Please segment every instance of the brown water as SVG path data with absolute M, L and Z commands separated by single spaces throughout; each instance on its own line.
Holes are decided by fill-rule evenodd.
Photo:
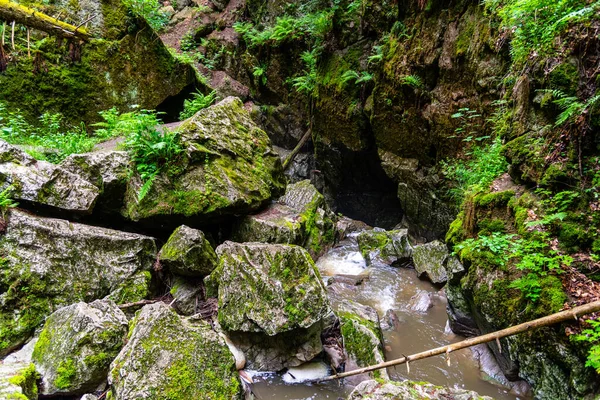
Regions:
M 464 339 L 447 330 L 446 301 L 444 295 L 429 283 L 418 279 L 414 270 L 380 265 L 367 268 L 352 238 L 343 242 L 320 259 L 316 264 L 325 278 L 338 275 L 358 275 L 367 277 L 362 284 L 356 287 L 342 285 L 331 299 L 332 303 L 349 299 L 375 308 L 382 320 L 388 310 L 393 310 L 399 321 L 392 330 L 384 331 L 386 361 L 451 343 Z M 453 352 L 450 356 L 450 367 L 445 358 L 440 356 L 414 362 L 410 364 L 410 374 L 404 364 L 388 371 L 392 379 L 405 380 L 427 381 L 437 385 L 457 387 L 476 391 L 482 395 L 487 395 L 500 400 L 519 399 L 504 388 L 482 379 L 478 361 L 474 359 L 470 349 Z M 281 376 L 276 374 L 268 374 L 255 377 L 257 381 L 253 387 L 258 399 L 343 399 L 352 391 L 351 387 L 343 386 L 338 382 L 314 385 L 301 384 L 287 385 Z M 415 311 L 415 295 L 428 296 L 432 299 L 429 309 L 423 312 Z

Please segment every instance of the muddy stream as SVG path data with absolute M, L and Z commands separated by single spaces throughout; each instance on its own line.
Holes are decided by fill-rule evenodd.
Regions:
M 382 322 L 386 361 L 465 339 L 452 333 L 447 326 L 446 300 L 442 292 L 428 282 L 418 279 L 414 270 L 409 268 L 398 268 L 382 265 L 367 267 L 354 238 L 350 237 L 341 242 L 322 257 L 316 263 L 325 281 L 337 276 L 365 278 L 360 285 L 336 285 L 335 294 L 330 296 L 333 307 L 337 301 L 352 300 L 372 307 L 377 311 Z M 452 353 L 449 367 L 444 357 L 439 356 L 410 363 L 410 374 L 404 364 L 388 370 L 390 377 L 395 380 L 429 381 L 433 384 L 468 389 L 501 400 L 526 398 L 517 395 L 501 383 L 503 376 L 498 376 L 497 366 L 484 344 L 474 349 L 464 349 Z M 291 382 L 289 374 L 262 373 L 254 375 L 253 389 L 258 399 L 336 399 L 345 398 L 354 388 L 347 382 L 331 382 L 313 385 Z M 325 364 L 317 362 L 307 366 L 306 371 L 294 370 L 295 378 L 302 379 L 297 375 L 324 376 L 330 373 Z

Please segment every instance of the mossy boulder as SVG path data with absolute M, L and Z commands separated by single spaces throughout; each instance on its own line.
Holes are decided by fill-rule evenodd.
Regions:
M 131 161 L 128 153 L 124 151 L 115 151 L 110 150 L 79 154 L 74 154 L 69 156 L 59 164 L 61 168 L 79 176 L 91 183 L 99 189 L 101 193 L 96 206 L 96 211 L 111 212 L 118 212 L 123 203 L 124 196 L 131 169 Z
M 445 243 L 436 240 L 435 241 L 420 245 L 414 247 L 412 256 L 414 266 L 419 278 L 425 278 L 437 285 L 442 285 L 447 282 L 448 277 L 445 266 L 449 257 L 449 253 Z
M 36 340 L 32 340 L 18 351 L 12 354 L 0 361 L 0 399 L 34 400 L 38 400 L 38 388 L 37 383 L 40 376 L 36 370 L 35 365 L 31 363 L 31 357 Z
M 180 314 L 187 315 L 191 315 L 196 314 L 199 302 L 203 299 L 203 291 L 204 287 L 201 280 L 187 277 L 174 276 L 171 282 L 170 287 L 171 287 L 170 292 L 174 299 L 173 305 Z
M 212 106 L 202 110 L 178 127 L 182 142 L 186 149 L 180 171 L 161 175 L 156 179 L 147 195 L 141 201 L 137 198 L 143 182 L 135 175 L 129 182 L 122 213 L 126 218 L 136 221 L 160 221 L 168 223 L 185 219 L 200 223 L 213 222 L 227 216 L 245 214 L 258 209 L 273 197 L 281 193 L 285 185 L 280 159 L 272 149 L 268 136 L 252 120 L 239 99 L 230 97 Z
M 347 360 L 345 366 L 347 371 L 380 363 L 386 360 L 383 350 L 383 338 L 378 315 L 376 311 L 372 308 L 346 299 L 344 302 L 338 302 L 335 311 L 339 318 L 340 322 L 340 328 Z M 356 377 L 350 378 L 351 384 L 356 384 L 366 379 L 378 378 L 389 379 L 386 369 L 382 369 L 366 374 L 362 374 Z
M 402 381 L 404 382 L 378 380 L 371 380 L 360 383 L 349 396 L 347 400 L 359 400 L 363 399 L 376 400 L 394 399 L 411 400 L 419 400 L 423 399 L 438 400 L 494 400 L 490 397 L 486 396 L 481 396 L 475 392 L 463 389 L 442 387 L 425 382 Z
M 0 139 L 0 190 L 12 185 L 12 196 L 15 200 L 43 206 L 62 211 L 84 214 L 91 214 L 100 193 L 99 189 L 80 176 L 48 162 L 44 161 L 38 161 L 24 152 Z
M 224 340 L 207 322 L 180 317 L 164 303 L 157 303 L 142 307 L 132 322 L 128 342 L 111 365 L 111 370 L 108 378 L 113 398 L 122 400 L 157 399 L 185 400 L 190 399 L 242 399 L 242 390 L 234 358 Z
M 412 255 L 413 249 L 409 242 L 408 230 L 404 229 L 388 231 L 378 228 L 374 228 L 373 230 L 363 231 L 357 237 L 360 252 L 369 266 L 375 263 L 381 263 L 389 265 L 400 262 L 408 261 Z
M 249 363 L 254 368 L 277 370 L 287 366 L 295 366 L 309 360 L 321 351 L 320 334 L 331 311 L 325 288 L 318 271 L 308 252 L 299 246 L 276 244 L 226 242 L 216 249 L 220 259 L 219 265 L 205 281 L 208 295 L 218 297 L 218 320 L 223 329 L 234 334 L 230 335 L 231 340 L 245 352 Z M 273 355 L 271 360 L 264 356 L 264 351 Z
M 195 277 L 205 276 L 209 275 L 217 265 L 218 261 L 217 255 L 202 231 L 183 225 L 175 230 L 161 249 L 158 256 L 159 262 L 173 273 L 178 275 Z
M 0 354 L 4 354 L 20 344 L 41 324 L 46 316 L 59 307 L 82 301 L 91 301 L 108 295 L 118 289 L 123 289 L 122 285 L 141 272 L 150 272 L 156 256 L 156 246 L 153 238 L 147 236 L 80 224 L 58 219 L 37 217 L 18 210 L 12 210 L 6 216 L 6 230 L 0 241 L 0 251 L 3 256 L 0 260 Z
M 110 300 L 97 300 L 89 304 L 81 302 L 59 309 L 47 318 L 34 349 L 32 359 L 42 378 L 40 393 L 44 395 L 79 395 L 93 391 L 106 380 L 110 364 L 123 347 L 128 330 L 128 322 L 124 313 Z
M 334 227 L 333 216 L 326 206 L 324 198 L 308 179 L 287 186 L 286 192 L 277 202 L 270 205 L 264 210 L 256 214 L 246 216 L 237 223 L 233 235 L 233 240 L 240 242 L 256 242 L 290 244 L 300 245 L 307 249 L 314 259 L 321 255 L 333 243 L 334 235 Z

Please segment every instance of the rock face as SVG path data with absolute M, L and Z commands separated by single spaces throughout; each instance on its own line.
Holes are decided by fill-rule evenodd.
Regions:
M 399 262 L 408 260 L 412 254 L 412 247 L 409 242 L 408 234 L 408 230 L 404 229 L 388 231 L 378 228 L 372 230 L 361 232 L 357 237 L 359 248 L 368 265 L 370 265 L 377 262 L 390 265 Z
M 244 351 L 251 368 L 278 370 L 286 366 L 295 366 L 309 360 L 321 351 L 320 334 L 327 317 L 331 312 L 325 288 L 318 271 L 307 251 L 298 246 L 274 244 L 226 242 L 216 249 L 220 259 L 219 265 L 205 281 L 209 297 L 217 294 L 219 303 L 218 320 L 223 329 L 228 332 L 232 341 Z
M 237 372 L 234 358 L 224 340 L 204 321 L 196 321 L 180 317 L 166 305 L 161 302 L 143 307 L 134 320 L 128 342 L 111 365 L 109 381 L 114 398 L 123 400 L 167 398 L 174 399 L 240 399 L 242 391 Z
M 106 379 L 110 364 L 122 348 L 128 329 L 128 322 L 126 316 L 112 301 L 97 300 L 89 304 L 81 302 L 59 309 L 48 317 L 34 349 L 32 358 L 37 370 L 42 375 L 41 394 L 48 395 L 82 394 L 93 391 Z
M 347 400 L 358 400 L 363 399 L 378 400 L 391 399 L 414 400 L 430 399 L 433 400 L 493 400 L 491 397 L 479 395 L 475 392 L 462 389 L 439 387 L 429 383 L 406 381 L 403 382 L 370 380 L 360 383 L 349 396 Z
M 234 229 L 233 240 L 241 242 L 256 242 L 294 244 L 305 247 L 314 258 L 318 257 L 325 249 L 333 243 L 334 235 L 334 224 L 332 220 L 332 215 L 327 209 L 324 198 L 308 180 L 304 180 L 287 187 L 286 192 L 278 201 L 257 214 L 244 217 Z
M 97 187 L 101 193 L 98 200 L 97 209 L 104 211 L 118 211 L 122 205 L 130 170 L 130 158 L 127 152 L 123 151 L 100 151 L 82 154 L 75 154 L 71 155 L 61 162 L 59 166 L 64 169 L 83 178 Z
M 174 177 L 159 176 L 154 182 L 152 188 L 142 201 L 138 201 L 138 194 L 143 184 L 137 175 L 130 180 L 122 213 L 126 217 L 134 221 L 145 220 L 157 220 L 171 223 L 175 220 L 186 218 L 197 223 L 215 221 L 224 216 L 247 213 L 257 209 L 274 196 L 278 195 L 283 189 L 285 182 L 279 158 L 273 151 L 268 137 L 252 120 L 239 99 L 230 97 L 215 105 L 200 111 L 193 117 L 178 127 L 186 150 L 184 171 Z
M 420 245 L 414 247 L 413 252 L 413 263 L 419 278 L 426 278 L 433 283 L 439 285 L 443 285 L 447 280 L 447 274 L 445 266 L 449 255 L 446 245 L 442 242 L 436 240 L 432 242 Z
M 38 392 L 37 381 L 40 377 L 31 361 L 31 356 L 37 339 L 33 339 L 17 352 L 10 355 L 0 362 L 0 399 L 24 399 L 37 400 L 38 396 Z
M 0 354 L 4 354 L 24 341 L 41 322 L 56 308 L 79 301 L 91 301 L 105 296 L 120 288 L 122 299 L 127 299 L 125 285 L 141 273 L 143 278 L 148 276 L 156 255 L 154 239 L 146 236 L 79 224 L 63 220 L 37 217 L 13 209 L 7 216 L 7 226 L 4 234 L 0 239 L 0 249 L 3 255 L 0 265 L 0 287 L 7 289 L 0 295 Z
M 38 161 L 29 155 L 0 139 L 0 179 L 2 190 L 9 185 L 13 185 L 12 197 L 18 201 L 26 201 L 34 204 L 46 206 L 58 210 L 86 214 L 91 213 L 100 193 L 99 189 L 79 176 L 45 161 Z
M 197 306 L 203 295 L 203 288 L 201 280 L 191 279 L 187 277 L 174 276 L 173 280 L 171 283 L 171 288 L 170 292 L 174 299 L 174 306 L 178 312 L 184 315 L 192 315 L 196 313 Z
M 166 243 L 161 249 L 158 256 L 160 263 L 171 270 L 175 274 L 186 276 L 207 276 L 214 270 L 218 262 L 217 255 L 202 231 L 198 230 L 182 225 L 175 230 Z

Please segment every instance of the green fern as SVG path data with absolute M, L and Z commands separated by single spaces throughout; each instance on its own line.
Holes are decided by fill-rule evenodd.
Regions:
M 180 120 L 183 120 L 189 118 L 194 115 L 199 111 L 212 105 L 216 99 L 217 95 L 216 91 L 213 91 L 206 95 L 203 94 L 199 91 L 193 94 L 193 98 L 190 100 L 184 100 L 184 110 L 180 114 Z
M 9 208 L 13 208 L 19 205 L 13 200 L 12 196 L 14 189 L 15 189 L 13 185 L 10 185 L 4 189 L 0 194 L 0 212 L 4 218 L 6 212 Z
M 416 89 L 419 89 L 423 87 L 423 85 L 422 81 L 420 77 L 415 75 L 408 75 L 401 78 L 401 84 L 404 85 L 410 86 Z

